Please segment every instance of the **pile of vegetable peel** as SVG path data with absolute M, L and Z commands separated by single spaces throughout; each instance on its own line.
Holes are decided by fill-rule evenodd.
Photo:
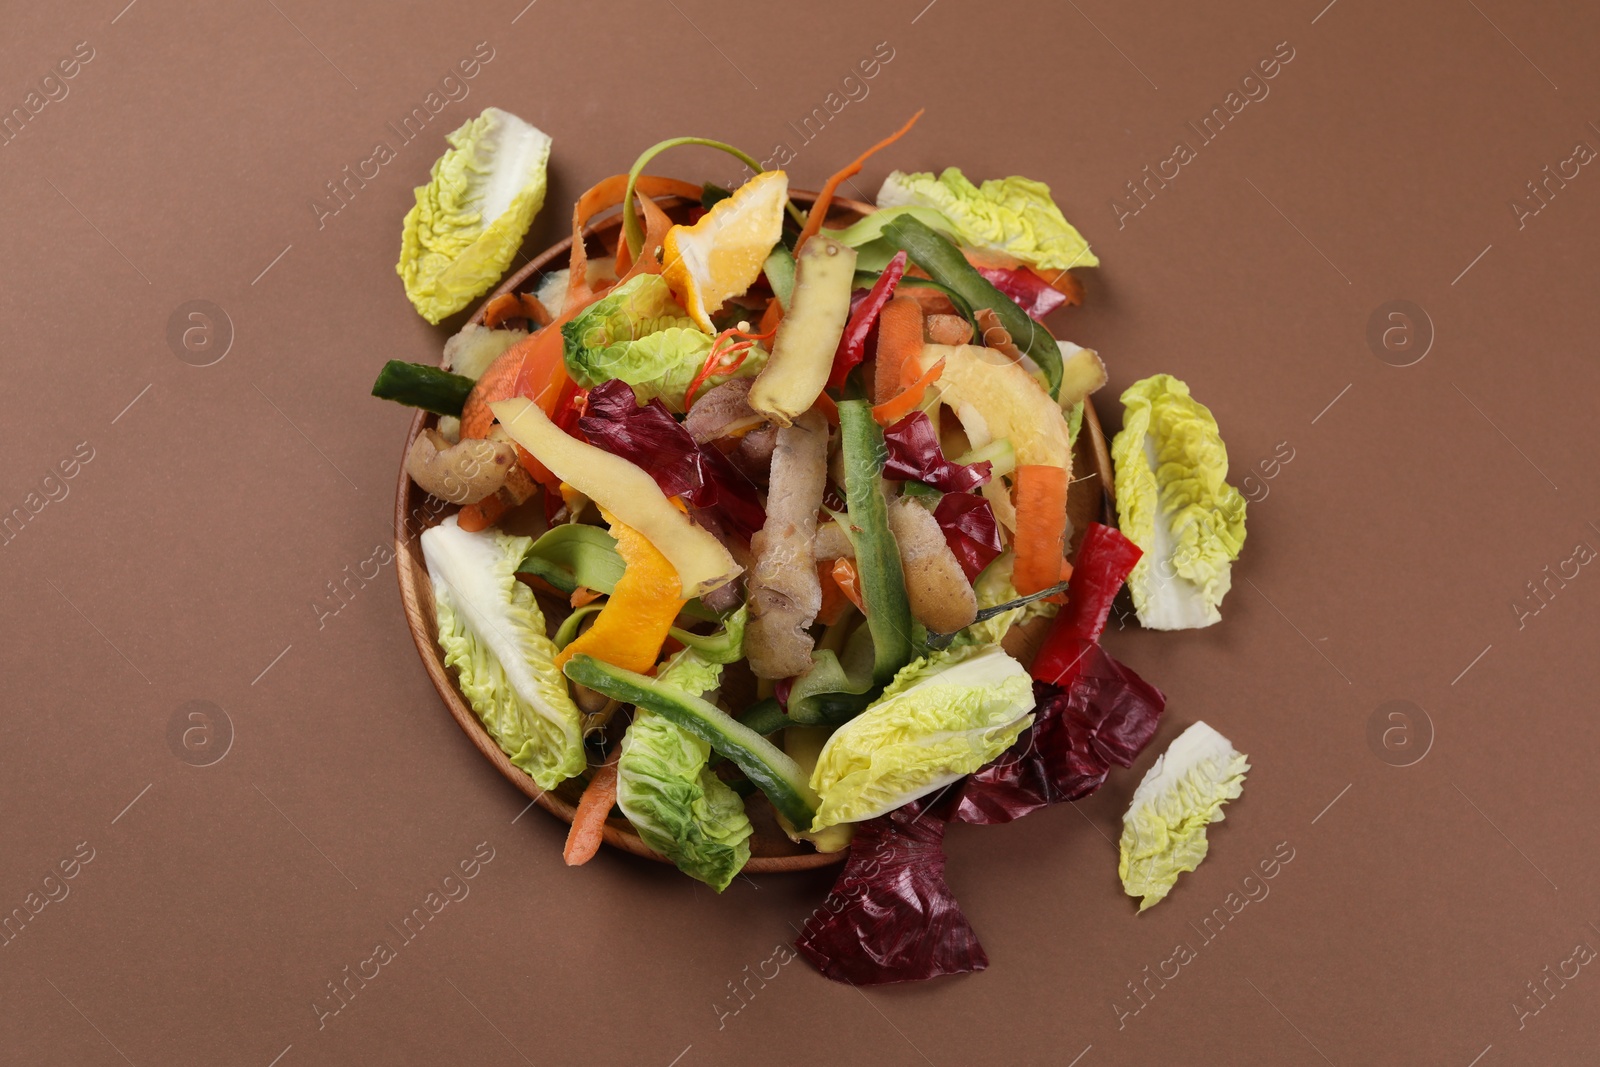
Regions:
M 1230 484 L 1218 421 L 1181 380 L 1159 373 L 1125 388 L 1123 428 L 1112 443 L 1118 524 L 1074 527 L 1068 509 L 1086 404 L 1111 376 L 1098 353 L 1055 337 L 1055 321 L 1086 298 L 1079 271 L 1099 262 L 1041 182 L 1014 176 L 974 184 L 960 171 L 888 174 L 871 215 L 833 220 L 834 190 L 914 130 L 922 112 L 833 175 L 806 208 L 791 195 L 788 176 L 721 142 L 691 136 L 662 141 L 576 199 L 568 264 L 501 293 L 446 343 L 443 363 L 388 361 L 372 394 L 430 413 L 405 462 L 414 483 L 457 511 L 421 535 L 443 659 L 485 731 L 538 787 L 578 798 L 563 858 L 576 867 L 598 853 L 608 820 L 622 819 L 652 850 L 720 893 L 749 864 L 756 827 L 776 821 L 800 849 L 849 853 L 832 896 L 802 928 L 795 946 L 824 976 L 862 986 L 984 970 L 988 957 L 944 878 L 948 824 L 995 825 L 1086 796 L 1138 761 L 1160 729 L 1167 697 L 1099 644 L 1124 587 L 1142 626 L 1178 630 L 1215 624 L 1244 540 L 1245 501 Z M 416 311 L 435 324 L 462 311 L 504 275 L 543 203 L 553 139 L 516 116 L 492 107 L 454 132 L 404 224 L 399 272 Z M 1240 793 L 1248 759 L 1212 728 L 1196 721 L 1148 771 L 1125 817 L 1118 877 L 1144 911 L 1207 855 L 1207 828 Z M 731 190 L 644 173 L 665 151 L 723 150 L 747 165 L 749 180 Z M 614 208 L 622 226 L 592 228 Z

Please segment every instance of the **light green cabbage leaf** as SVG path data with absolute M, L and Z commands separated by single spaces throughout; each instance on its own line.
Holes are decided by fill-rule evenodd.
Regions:
M 923 206 L 905 205 L 880 210 L 866 216 L 849 226 L 838 230 L 823 228 L 820 233 L 852 248 L 861 248 L 882 238 L 884 228 L 897 219 L 904 217 L 912 217 L 922 222 L 930 228 L 954 240 L 960 240 L 961 236 L 955 224 L 937 209 Z M 862 269 L 858 261 L 857 270 Z
M 1180 873 L 1194 870 L 1208 853 L 1207 825 L 1224 820 L 1223 803 L 1240 797 L 1245 773 L 1251 768 L 1245 755 L 1235 750 L 1230 741 L 1201 720 L 1196 722 L 1175 739 L 1142 779 L 1125 814 L 1120 846 L 1119 874 L 1127 895 L 1141 897 L 1140 912 L 1161 901 L 1175 884 Z
M 640 274 L 615 287 L 606 295 L 595 301 L 562 327 L 565 360 L 569 372 L 580 386 L 591 388 L 635 369 L 626 359 L 629 344 L 644 336 L 675 327 L 697 330 L 693 320 L 673 296 L 667 282 L 658 274 Z M 710 336 L 702 333 L 709 350 Z
M 701 697 L 719 687 L 723 668 L 728 661 L 708 654 L 698 649 L 687 648 L 674 655 L 657 673 L 657 680 L 691 696 Z
M 998 646 L 955 647 L 907 664 L 872 705 L 833 733 L 818 758 L 810 784 L 821 800 L 812 831 L 843 822 L 857 822 L 878 816 L 943 787 L 983 766 L 1003 753 L 1033 720 L 1034 697 L 1031 678 L 1021 665 Z
M 710 354 L 714 338 L 700 329 L 676 301 L 661 275 L 641 274 L 621 284 L 563 326 L 564 361 L 569 374 L 578 385 L 589 389 L 609 380 L 621 380 L 631 385 L 641 404 L 658 397 L 676 414 L 685 411 L 685 394 Z M 735 374 L 712 376 L 704 389 L 737 377 L 753 377 L 765 364 L 767 352 L 756 345 Z
M 950 166 L 939 175 L 894 171 L 886 178 L 876 198 L 880 210 L 909 205 L 936 208 L 955 226 L 962 244 L 1001 251 L 1043 271 L 1059 271 L 1074 267 L 1096 267 L 1100 263 L 1078 231 L 1067 221 L 1051 197 L 1048 185 L 1022 177 L 986 180 L 980 187 L 970 182 L 959 169 Z
M 527 537 L 513 537 L 494 530 L 472 533 L 460 529 L 454 515 L 422 534 L 421 545 L 433 587 L 438 632 L 446 666 L 458 669 L 458 686 L 479 719 L 507 756 L 545 790 L 581 772 L 586 765 L 581 736 L 581 713 L 572 700 L 560 670 L 555 666 L 556 646 L 546 635 L 545 622 L 530 588 L 515 577 L 516 569 L 533 542 Z
M 687 390 L 702 369 L 711 347 L 709 336 L 691 329 L 670 329 L 664 332 L 642 338 L 630 346 L 631 353 L 647 363 L 666 364 L 665 368 L 660 374 L 642 381 L 630 383 L 641 405 L 658 397 L 673 414 L 685 413 Z M 714 387 L 735 378 L 753 378 L 766 364 L 769 352 L 759 344 L 753 344 L 739 367 L 732 374 L 715 374 L 707 378 L 697 391 L 697 397 Z
M 741 797 L 708 768 L 711 747 L 665 717 L 638 708 L 623 739 L 618 760 L 618 805 L 645 843 L 673 861 L 681 870 L 721 892 L 750 859 L 748 840 L 753 831 Z M 660 670 L 658 680 L 696 697 L 718 686 L 722 666 L 687 648 Z
M 1209 626 L 1220 620 L 1219 606 L 1231 585 L 1231 562 L 1238 557 L 1245 539 L 1246 500 L 1226 480 L 1229 458 L 1212 412 L 1191 397 L 1186 383 L 1162 373 L 1136 383 L 1123 392 L 1124 426 L 1111 443 L 1120 529 L 1145 552 L 1128 579 L 1140 623 L 1150 629 L 1171 630 Z
M 545 199 L 551 137 L 516 116 L 492 106 L 447 136 L 451 148 L 434 163 L 429 184 L 415 188 L 416 205 L 405 216 L 398 270 L 409 299 L 426 320 L 435 323 L 461 310 L 495 284 L 509 266 Z

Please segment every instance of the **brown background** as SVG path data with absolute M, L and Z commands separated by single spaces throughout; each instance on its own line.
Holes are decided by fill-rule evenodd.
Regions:
M 1593 10 L 1492 0 L 1165 4 L 742 4 L 695 1 L 317 5 L 294 0 L 204 6 L 98 0 L 88 5 L 7 5 L 0 35 L 0 105 L 8 112 L 80 40 L 96 55 L 0 156 L 5 442 L 0 508 L 19 506 L 81 441 L 94 457 L 0 554 L 5 610 L 0 912 L 19 906 L 81 841 L 95 857 L 0 955 L 0 1059 L 27 1064 L 675 1063 L 1432 1064 L 1591 1063 L 1600 1030 L 1600 976 L 1585 968 L 1518 1029 L 1524 984 L 1600 938 L 1594 825 L 1599 577 L 1585 567 L 1520 627 L 1511 601 L 1582 542 L 1600 549 L 1593 342 L 1600 177 L 1588 166 L 1520 229 L 1508 201 L 1600 132 Z M 1105 262 L 1061 330 L 1106 355 L 1108 422 L 1121 387 L 1156 370 L 1179 374 L 1220 418 L 1238 481 L 1287 441 L 1294 460 L 1253 484 L 1248 543 L 1219 627 L 1177 635 L 1113 632 L 1106 645 L 1171 696 L 1158 744 L 1094 798 L 1004 827 L 951 830 L 949 878 L 993 960 L 982 975 L 861 993 L 792 962 L 732 1016 L 729 985 L 768 959 L 826 893 L 832 874 L 738 881 L 721 897 L 672 871 L 608 852 L 580 871 L 561 865 L 562 829 L 495 775 L 446 715 L 415 658 L 389 567 L 320 626 L 315 603 L 386 540 L 405 412 L 365 395 L 383 359 L 435 359 L 444 335 L 411 312 L 393 271 L 401 217 L 448 130 L 489 103 L 516 111 L 555 137 L 550 200 L 526 248 L 554 240 L 575 194 L 663 136 L 707 134 L 767 156 L 777 140 L 799 148 L 792 180 L 806 188 L 924 106 L 922 124 L 859 179 L 870 195 L 887 170 L 961 166 L 974 178 L 1020 173 L 1045 180 Z M 1115 878 L 1120 811 L 1154 752 L 1203 716 L 1256 764 L 1202 868 L 1139 918 Z M 483 40 L 495 50 L 470 90 L 319 230 L 310 203 Z M 1284 40 L 1295 58 L 1196 160 L 1120 229 L 1110 201 Z M 312 1003 L 485 840 L 495 860 L 320 1031 Z M 1280 841 L 1295 858 L 1121 1030 L 1113 1003 L 1165 959 Z M 1368 316 L 1397 298 L 1425 307 L 1436 335 L 1424 360 L 1396 369 L 1368 350 Z M 197 298 L 224 308 L 235 335 L 225 359 L 202 369 L 177 359 L 166 335 L 174 308 Z M 1390 699 L 1425 708 L 1435 736 L 1422 761 L 1397 769 L 1368 740 L 1369 718 Z M 191 699 L 225 708 L 234 738 L 220 762 L 195 768 L 174 755 L 168 722 Z M 895 56 L 809 146 L 789 130 L 882 41 Z M 726 178 L 722 157 L 684 150 L 662 168 L 692 178 Z

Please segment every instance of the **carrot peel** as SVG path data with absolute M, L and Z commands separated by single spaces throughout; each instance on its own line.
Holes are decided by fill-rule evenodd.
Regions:
M 829 559 L 817 562 L 817 570 L 822 593 L 821 605 L 816 619 L 827 627 L 836 624 L 852 603 L 832 574 L 835 561 Z
M 617 763 L 614 759 L 603 764 L 598 768 L 583 792 L 571 823 L 563 854 L 564 861 L 570 866 L 583 865 L 597 853 L 602 842 L 605 821 L 616 801 L 618 781 Z
M 903 391 L 889 400 L 872 407 L 873 418 L 882 426 L 891 426 L 920 406 L 929 387 L 940 378 L 945 366 L 945 359 L 941 356 L 931 367 L 913 380 Z M 903 377 L 909 377 L 916 373 L 917 363 L 908 360 L 903 367 Z
M 500 495 L 496 493 L 476 503 L 463 506 L 458 514 L 458 523 L 461 529 L 468 532 L 479 532 L 491 525 L 507 510 L 507 504 Z
M 806 222 L 796 242 L 795 248 L 796 254 L 807 240 L 819 231 L 827 215 L 838 186 L 861 171 L 865 161 L 878 151 L 894 143 L 907 133 L 924 113 L 924 109 L 919 109 L 898 131 L 869 148 L 850 164 L 833 175 L 827 180 L 808 213 Z
M 834 561 L 831 571 L 831 577 L 839 590 L 857 610 L 865 614 L 861 592 L 859 576 L 854 563 L 851 559 L 841 557 Z
M 889 401 L 900 391 L 903 366 L 922 349 L 924 334 L 924 320 L 922 310 L 916 299 L 910 296 L 898 295 L 890 300 L 881 311 L 878 322 L 878 336 L 875 353 L 874 398 L 879 403 Z
M 1063 467 L 1036 464 L 1019 466 L 1015 473 L 1017 525 L 1015 540 L 1014 587 L 1023 595 L 1039 592 L 1060 582 L 1065 551 L 1066 501 L 1070 476 Z

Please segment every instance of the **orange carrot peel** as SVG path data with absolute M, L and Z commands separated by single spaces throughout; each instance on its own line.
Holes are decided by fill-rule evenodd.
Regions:
M 1017 523 L 1013 575 L 1013 585 L 1021 595 L 1028 595 L 1053 586 L 1060 581 L 1066 546 L 1065 539 L 1067 518 L 1066 503 L 1070 477 L 1065 469 L 1056 465 L 1019 465 L 1015 473 Z
M 905 364 L 920 353 L 923 345 L 924 320 L 921 308 L 916 300 L 909 296 L 896 296 L 887 303 L 879 317 L 877 342 L 875 356 L 874 400 L 881 403 L 891 400 L 900 391 L 902 371 Z
M 860 579 L 854 563 L 851 559 L 842 557 L 834 561 L 830 575 L 840 591 L 856 609 L 865 613 L 860 587 Z
M 597 768 L 581 797 L 570 826 L 562 857 L 568 866 L 583 865 L 597 853 L 603 840 L 605 822 L 617 799 L 618 777 L 617 759 L 613 758 Z
M 877 152 L 897 141 L 909 131 L 924 113 L 924 109 L 919 109 L 898 131 L 869 148 L 851 163 L 830 177 L 824 185 L 809 211 L 805 225 L 796 241 L 795 250 L 797 254 L 809 238 L 817 234 L 825 220 L 838 186 L 861 171 L 865 161 Z
M 526 319 L 531 324 L 541 328 L 552 322 L 552 317 L 541 301 L 529 293 L 506 292 L 494 297 L 485 308 L 484 325 L 492 329 L 500 328 L 507 321 L 518 318 Z
M 496 493 L 476 503 L 463 506 L 458 515 L 458 523 L 461 529 L 468 532 L 479 532 L 491 525 L 507 510 L 507 504 L 500 495 Z
M 917 377 L 918 362 L 908 360 L 902 367 L 902 381 L 908 378 L 912 379 L 898 395 L 872 408 L 873 419 L 883 426 L 890 426 L 911 413 L 921 405 L 930 386 L 941 377 L 946 360 L 941 356 L 935 363 Z
M 817 571 L 822 594 L 821 605 L 816 620 L 826 626 L 831 626 L 838 622 L 853 603 L 833 575 L 833 569 L 838 560 L 823 560 L 817 562 Z
M 1065 582 L 1069 581 L 1073 572 L 1073 565 L 1063 557 L 1058 582 Z M 1046 598 L 1046 602 L 1065 604 L 1067 600 L 1066 591 Z

